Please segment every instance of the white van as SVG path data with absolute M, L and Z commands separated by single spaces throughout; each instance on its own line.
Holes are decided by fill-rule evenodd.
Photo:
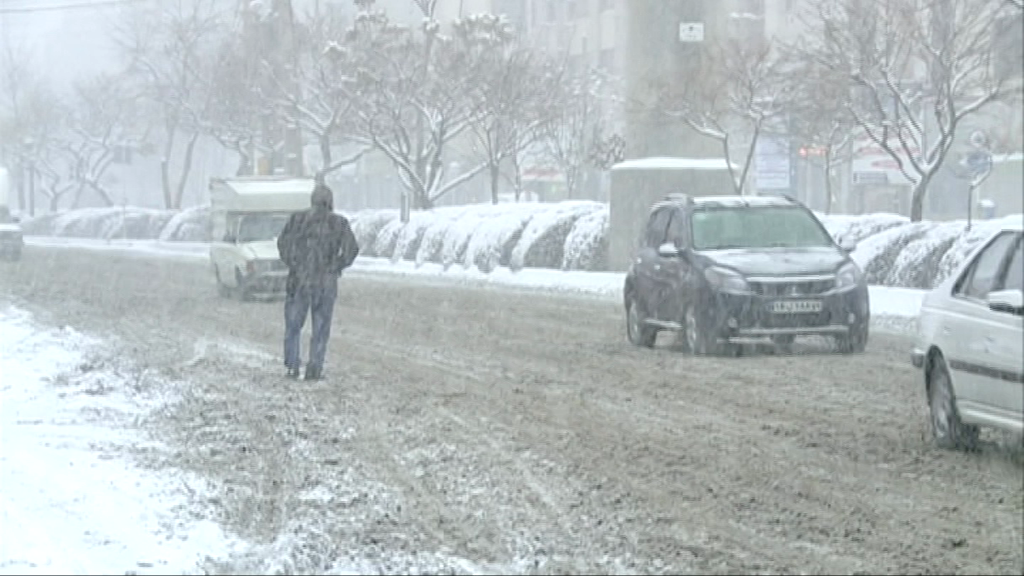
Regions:
M 248 299 L 257 294 L 274 296 L 284 294 L 287 269 L 279 257 L 276 240 L 291 214 L 309 208 L 315 180 L 290 177 L 252 176 L 251 177 L 213 178 L 210 184 L 211 206 L 211 267 L 221 296 Z

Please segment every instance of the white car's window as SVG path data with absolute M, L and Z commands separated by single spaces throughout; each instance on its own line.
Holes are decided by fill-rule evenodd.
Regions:
M 1010 261 L 1003 284 L 1003 289 L 1009 290 L 1011 289 L 1024 290 L 1024 240 L 1017 241 L 1016 248 Z
M 965 273 L 955 291 L 956 295 L 979 300 L 984 300 L 992 289 L 1001 269 L 1009 248 L 1016 238 L 1013 233 L 1007 232 L 998 236 L 978 254 L 973 264 Z

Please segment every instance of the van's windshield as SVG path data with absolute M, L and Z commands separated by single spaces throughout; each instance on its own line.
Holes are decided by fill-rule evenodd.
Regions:
M 833 240 L 809 212 L 797 207 L 766 206 L 762 207 L 713 208 L 695 211 L 692 216 L 693 249 L 698 250 L 788 248 L 830 247 L 834 245 Z
M 274 240 L 279 235 L 287 221 L 289 215 L 285 214 L 246 214 L 241 217 L 238 230 L 237 242 L 242 243 Z

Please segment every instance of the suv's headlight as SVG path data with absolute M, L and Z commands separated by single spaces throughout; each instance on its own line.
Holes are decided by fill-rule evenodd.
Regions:
M 716 289 L 723 292 L 736 293 L 748 293 L 750 288 L 744 277 L 733 271 L 724 268 L 716 267 L 710 267 L 705 270 L 704 275 L 709 284 Z
M 861 272 L 858 266 L 854 262 L 849 262 L 841 267 L 836 274 L 836 288 L 841 289 L 850 288 L 858 285 L 861 277 Z

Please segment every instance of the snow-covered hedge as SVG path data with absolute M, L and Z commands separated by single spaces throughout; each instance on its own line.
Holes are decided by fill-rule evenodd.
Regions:
M 111 208 L 92 208 L 45 215 L 25 221 L 21 226 L 27 235 L 43 235 L 88 238 L 113 239 L 121 238 L 130 239 L 150 239 L 159 237 L 162 231 L 175 215 L 172 211 L 148 209 L 135 207 L 115 207 Z
M 366 210 L 347 214 L 365 256 L 477 268 L 488 273 L 501 266 L 516 269 L 531 267 L 595 271 L 607 270 L 609 212 L 606 204 L 586 201 L 458 206 L 413 213 L 409 223 L 402 224 L 396 210 Z M 906 217 L 891 214 L 849 215 L 818 215 L 836 240 L 857 242 L 853 258 L 862 266 L 871 284 L 928 289 L 946 277 L 984 237 L 1000 224 L 999 220 L 975 222 L 969 233 L 964 221 L 910 223 Z M 208 206 L 179 211 L 168 211 L 133 208 L 90 209 L 43 216 L 25 222 L 23 226 L 28 235 L 145 239 L 156 238 L 166 241 L 208 241 Z

